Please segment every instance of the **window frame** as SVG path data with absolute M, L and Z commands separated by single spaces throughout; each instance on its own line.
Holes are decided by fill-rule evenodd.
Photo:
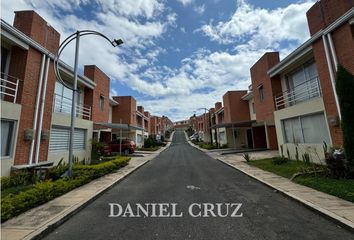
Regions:
M 2 118 L 1 117 L 0 124 L 3 121 L 11 122 L 13 124 L 12 127 L 12 133 L 11 131 L 10 136 L 11 134 L 10 139 L 11 137 L 10 141 L 8 141 L 10 145 L 9 152 L 9 154 L 8 155 L 0 156 L 0 159 L 7 159 L 12 158 L 14 154 L 15 144 L 16 135 L 17 127 L 17 120 Z M 1 145 L 1 149 L 2 151 L 2 147 Z
M 331 138 L 330 131 L 328 127 L 328 122 L 327 124 L 326 116 L 324 112 L 314 112 L 316 113 L 312 113 L 298 116 L 284 119 L 281 120 L 281 126 L 283 134 L 283 142 L 286 144 L 323 144 L 323 141 L 319 143 L 315 142 L 307 142 L 305 138 L 303 123 L 303 119 L 307 117 L 311 117 L 322 115 L 323 117 L 324 122 L 323 122 L 326 127 L 326 134 L 327 140 L 326 138 L 327 143 L 330 143 L 331 142 Z M 294 142 L 292 141 L 288 142 L 286 138 L 287 138 L 286 133 L 285 125 L 285 121 L 292 120 L 292 119 L 296 119 L 299 121 L 299 125 L 301 130 L 301 138 L 302 138 L 300 142 Z M 292 124 L 292 130 L 294 133 L 294 128 Z
M 264 93 L 264 88 L 263 84 L 262 84 L 258 86 L 258 90 L 259 98 L 260 102 L 264 102 L 265 98 Z

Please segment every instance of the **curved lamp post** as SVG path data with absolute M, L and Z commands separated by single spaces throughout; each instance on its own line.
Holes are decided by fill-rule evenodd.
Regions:
M 57 54 L 54 58 L 54 71 L 57 78 L 63 85 L 73 91 L 72 99 L 71 118 L 70 132 L 69 151 L 69 166 L 68 175 L 71 179 L 72 175 L 73 155 L 73 144 L 75 124 L 76 111 L 77 83 L 78 69 L 79 47 L 80 37 L 87 35 L 97 35 L 102 37 L 108 41 L 114 47 L 121 45 L 124 42 L 120 39 L 116 40 L 118 39 L 111 40 L 103 34 L 99 32 L 91 30 L 84 30 L 80 31 L 77 31 L 66 38 L 60 45 Z M 76 38 L 75 56 L 74 65 L 74 83 L 72 87 L 64 82 L 61 77 L 59 69 L 60 56 L 66 46 Z

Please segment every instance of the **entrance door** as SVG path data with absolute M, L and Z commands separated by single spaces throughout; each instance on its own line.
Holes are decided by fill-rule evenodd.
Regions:
M 252 131 L 251 129 L 247 129 L 247 136 L 248 148 L 253 148 L 253 144 Z

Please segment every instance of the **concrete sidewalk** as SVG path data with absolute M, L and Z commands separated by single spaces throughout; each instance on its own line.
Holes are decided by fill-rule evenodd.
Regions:
M 154 158 L 171 145 L 170 141 L 166 146 L 158 150 L 143 157 L 132 158 L 128 165 L 118 170 L 114 173 L 108 174 L 91 182 L 73 190 L 42 205 L 32 209 L 18 216 L 7 221 L 1 225 L 1 239 L 6 240 L 35 239 L 39 239 L 44 235 L 52 231 L 57 227 L 83 208 L 93 201 L 106 191 L 122 180 L 130 174 Z
M 225 155 L 221 155 L 217 152 L 209 152 L 208 150 L 202 149 L 188 141 L 192 146 L 204 152 L 211 157 L 220 161 L 236 169 L 286 195 L 312 209 L 335 221 L 344 227 L 354 231 L 354 203 L 336 197 L 313 189 L 293 182 L 288 179 L 252 166 L 248 165 L 243 158 L 242 154 Z M 250 153 L 251 158 L 254 159 L 270 158 L 278 154 L 278 151 L 265 151 L 259 152 Z

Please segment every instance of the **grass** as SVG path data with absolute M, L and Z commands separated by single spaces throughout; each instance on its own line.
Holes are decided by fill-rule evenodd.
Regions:
M 272 159 L 263 159 L 265 160 L 250 161 L 248 164 L 276 174 L 283 177 L 287 178 L 291 178 L 293 174 L 294 174 L 300 171 L 302 167 L 306 167 L 304 163 L 299 161 L 288 161 L 287 163 L 283 164 L 278 164 L 280 165 L 273 164 Z
M 146 148 L 142 147 L 144 148 L 140 148 L 137 150 L 144 151 L 156 151 L 160 149 L 162 147 L 160 146 L 156 146 L 154 147 Z
M 317 190 L 343 199 L 354 203 L 354 179 L 338 179 L 332 178 L 323 174 L 311 175 L 303 175 L 296 177 L 293 181 L 297 183 Z M 309 166 L 300 161 L 289 161 L 283 164 L 277 165 L 272 163 L 272 159 L 263 159 L 265 160 L 260 160 L 248 162 L 251 165 L 259 168 L 263 170 L 271 172 L 283 177 L 287 178 L 291 178 L 294 174 L 300 172 L 304 168 Z

